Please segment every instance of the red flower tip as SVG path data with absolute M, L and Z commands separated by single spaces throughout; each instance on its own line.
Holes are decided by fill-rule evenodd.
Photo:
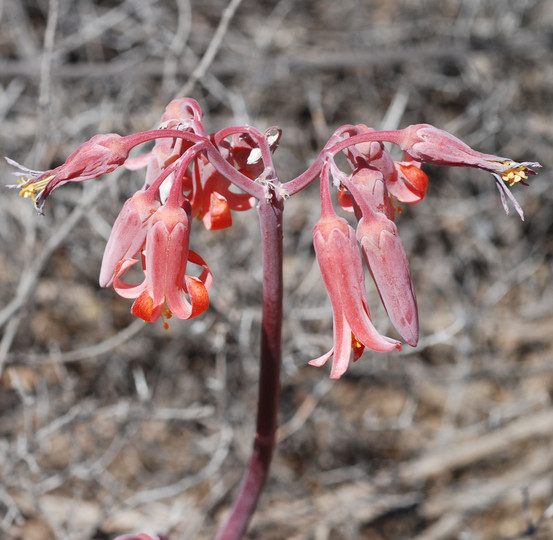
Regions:
M 152 322 L 156 321 L 159 317 L 162 307 L 158 305 L 156 310 L 156 314 L 154 316 L 154 301 L 149 292 L 145 290 L 138 297 L 133 304 L 131 309 L 131 313 L 137 317 L 142 319 L 146 322 Z
M 387 183 L 388 191 L 401 202 L 409 204 L 414 204 L 420 202 L 424 197 L 426 193 L 428 185 L 428 177 L 420 168 L 420 163 L 408 162 L 396 162 L 397 176 L 397 181 L 393 183 Z

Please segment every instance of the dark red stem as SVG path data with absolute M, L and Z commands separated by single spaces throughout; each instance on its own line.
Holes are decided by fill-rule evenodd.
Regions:
M 283 261 L 283 245 L 282 224 L 283 202 L 279 195 L 272 190 L 272 196 L 261 201 L 258 208 L 260 220 L 263 260 L 263 300 L 259 387 L 256 434 L 251 457 L 237 496 L 226 522 L 218 533 L 216 540 L 238 540 L 243 536 L 254 512 L 268 475 L 276 440 L 277 418 L 280 384 L 283 281 L 282 267 Z

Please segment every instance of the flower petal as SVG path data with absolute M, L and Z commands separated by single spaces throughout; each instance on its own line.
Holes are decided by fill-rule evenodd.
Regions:
M 368 266 L 384 306 L 392 323 L 403 339 L 411 346 L 417 346 L 419 332 L 417 304 L 408 261 L 405 251 L 395 224 L 382 214 L 378 214 L 379 218 L 376 223 L 370 224 L 367 218 L 362 218 L 357 228 L 357 235 Z
M 419 165 L 414 162 L 396 162 L 397 174 L 393 181 L 387 179 L 386 184 L 388 190 L 395 198 L 401 202 L 409 204 L 414 204 L 420 202 L 424 197 L 426 193 L 428 184 L 428 176 L 421 170 Z
M 133 197 L 127 200 L 123 206 L 114 224 L 103 256 L 99 282 L 101 287 L 107 287 L 112 284 L 116 267 L 119 261 L 128 258 L 134 258 L 142 248 L 146 240 L 148 229 L 148 220 L 161 204 L 145 191 L 138 191 Z
M 146 279 L 141 283 L 137 285 L 133 285 L 125 283 L 121 279 L 124 275 L 132 266 L 138 262 L 136 259 L 124 259 L 118 263 L 114 274 L 113 287 L 117 294 L 124 298 L 131 299 L 140 296 L 147 286 Z

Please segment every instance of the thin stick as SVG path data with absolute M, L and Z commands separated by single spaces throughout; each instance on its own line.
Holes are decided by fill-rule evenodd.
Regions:
M 185 85 L 178 91 L 176 95 L 186 97 L 192 90 L 196 82 L 204 76 L 209 68 L 221 46 L 223 38 L 226 33 L 231 20 L 240 4 L 242 0 L 231 0 L 223 12 L 217 28 L 205 52 L 197 66 L 193 70 Z
M 40 69 L 40 82 L 38 102 L 39 108 L 39 124 L 32 154 L 37 161 L 42 161 L 48 137 L 48 125 L 51 125 L 51 119 L 52 111 L 51 106 L 52 84 L 52 66 L 55 43 L 56 30 L 59 14 L 59 0 L 49 0 L 48 9 L 47 23 L 44 36 L 43 47 L 43 51 Z

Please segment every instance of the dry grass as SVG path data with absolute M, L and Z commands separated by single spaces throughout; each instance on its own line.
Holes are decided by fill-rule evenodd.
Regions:
M 543 162 L 544 170 L 528 187 L 514 190 L 527 215 L 525 223 L 503 213 L 493 182 L 485 172 L 432 168 L 429 195 L 419 206 L 407 207 L 397 221 L 411 261 L 421 311 L 421 345 L 397 355 L 366 354 L 339 383 L 328 381 L 326 370 L 307 367 L 307 361 L 327 349 L 331 339 L 330 306 L 314 265 L 310 231 L 319 214 L 316 188 L 289 201 L 286 210 L 286 310 L 280 441 L 268 486 L 248 539 L 343 540 L 553 538 L 553 292 L 551 273 L 553 200 L 549 190 L 553 128 L 552 3 L 547 0 L 438 0 L 234 2 L 235 14 L 219 42 L 212 39 L 227 3 L 223 1 L 159 0 L 8 0 L 0 3 L 0 152 L 34 168 L 49 168 L 97 131 L 126 133 L 154 126 L 166 103 L 184 88 L 202 104 L 210 129 L 247 121 L 261 129 L 278 124 L 285 132 L 275 159 L 283 181 L 302 171 L 339 124 L 362 122 L 376 127 L 428 122 L 449 130 L 483 151 Z M 166 531 L 179 540 L 212 538 L 232 499 L 249 452 L 255 408 L 260 281 L 256 214 L 237 216 L 232 231 L 208 233 L 196 227 L 192 240 L 217 277 L 209 313 L 191 322 L 173 321 L 169 330 L 131 320 L 128 302 L 96 284 L 106 236 L 122 202 L 141 185 L 140 175 L 124 174 L 58 191 L 41 218 L 13 192 L 4 191 L 0 200 L 1 385 L 0 390 L 0 538 L 7 540 L 100 540 L 128 530 Z M 376 324 L 383 331 L 391 332 L 374 290 L 370 291 Z M 3 183 L 11 183 L 6 165 L 0 164 Z

